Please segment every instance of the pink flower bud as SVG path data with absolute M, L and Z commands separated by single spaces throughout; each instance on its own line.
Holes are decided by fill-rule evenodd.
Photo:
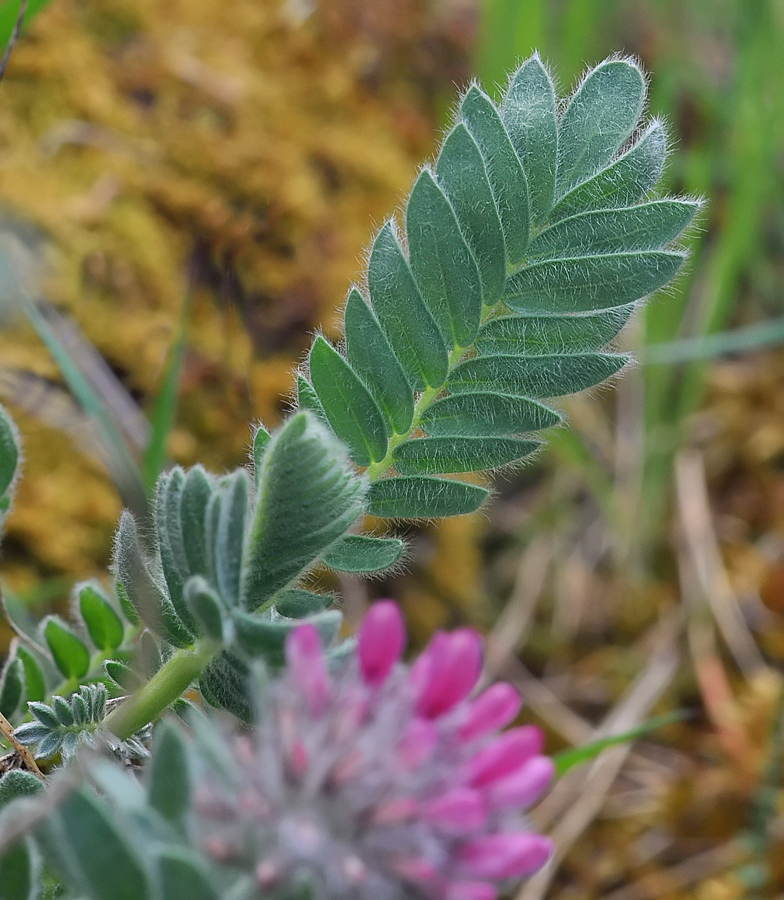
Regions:
M 502 879 L 526 876 L 539 869 L 547 862 L 553 851 L 553 842 L 548 838 L 539 834 L 519 832 L 520 833 L 501 833 L 485 835 L 462 845 L 458 853 L 457 873 L 469 878 L 490 879 Z
M 422 818 L 450 834 L 466 834 L 482 829 L 487 819 L 487 805 L 480 792 L 467 788 L 455 788 L 421 805 L 419 811 Z
M 400 660 L 406 641 L 405 626 L 398 606 L 394 601 L 386 600 L 374 603 L 365 618 L 358 636 L 358 655 L 363 678 L 367 684 L 376 687 L 380 686 L 387 678 L 394 665 Z
M 462 725 L 459 732 L 461 739 L 468 741 L 487 735 L 509 724 L 517 715 L 522 704 L 522 700 L 518 691 L 511 684 L 504 682 L 498 682 L 488 688 L 473 701 L 468 708 L 466 720 Z
M 417 713 L 427 718 L 437 718 L 450 710 L 457 704 L 466 698 L 476 684 L 482 670 L 482 641 L 478 633 L 470 629 L 459 629 L 450 634 L 438 633 L 422 656 L 426 660 L 421 673 L 417 673 L 422 679 L 417 705 Z
M 494 809 L 513 807 L 526 807 L 531 805 L 549 785 L 555 773 L 555 765 L 549 757 L 541 756 L 535 756 L 509 775 L 493 782 L 488 788 L 486 795 L 490 805 Z
M 523 726 L 504 733 L 485 749 L 474 756 L 468 764 L 468 782 L 475 787 L 485 786 L 513 772 L 532 757 L 540 754 L 543 747 L 543 736 L 541 730 L 535 726 Z

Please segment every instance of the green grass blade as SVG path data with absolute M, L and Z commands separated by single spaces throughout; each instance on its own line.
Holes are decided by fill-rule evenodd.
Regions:
M 191 314 L 192 302 L 192 295 L 190 289 L 186 294 L 181 311 L 177 332 L 170 351 L 168 362 L 162 383 L 153 405 L 151 418 L 152 428 L 151 435 L 143 456 L 142 469 L 143 481 L 149 493 L 153 491 L 157 478 L 167 462 L 167 442 L 175 421 L 187 341 L 187 332 Z

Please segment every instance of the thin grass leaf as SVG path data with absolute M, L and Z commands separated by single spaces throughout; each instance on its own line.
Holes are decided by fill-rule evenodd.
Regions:
M 560 778 L 570 770 L 575 767 L 596 758 L 601 752 L 610 747 L 631 742 L 669 725 L 683 720 L 689 717 L 688 711 L 675 711 L 650 720 L 621 734 L 609 736 L 579 747 L 570 748 L 554 755 L 553 759 L 556 766 L 556 778 Z
M 185 295 L 181 310 L 175 339 L 170 350 L 169 357 L 160 389 L 153 403 L 151 418 L 152 430 L 143 456 L 142 469 L 144 481 L 148 491 L 152 490 L 167 461 L 167 442 L 175 421 L 181 381 L 184 366 L 188 326 L 191 314 L 192 300 L 192 293 L 189 289 Z

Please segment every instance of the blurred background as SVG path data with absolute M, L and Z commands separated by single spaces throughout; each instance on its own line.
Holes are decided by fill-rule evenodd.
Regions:
M 630 729 L 675 710 L 685 717 L 570 772 L 533 814 L 537 825 L 555 835 L 560 850 L 552 865 L 522 887 L 517 900 L 784 897 L 784 345 L 784 3 L 780 0 L 238 0 L 31 0 L 27 24 L 0 89 L 0 396 L 21 426 L 28 459 L 3 546 L 3 587 L 9 599 L 37 616 L 66 607 L 72 583 L 106 569 L 120 506 L 143 509 L 146 490 L 169 460 L 224 471 L 247 461 L 253 420 L 273 427 L 289 408 L 295 368 L 317 327 L 337 338 L 340 308 L 374 229 L 405 197 L 421 162 L 433 153 L 460 89 L 475 75 L 499 97 L 508 71 L 538 47 L 567 93 L 586 66 L 616 52 L 638 56 L 650 74 L 650 113 L 667 121 L 673 150 L 665 181 L 668 192 L 704 195 L 710 202 L 691 238 L 692 257 L 677 284 L 653 300 L 622 335 L 640 363 L 614 386 L 566 405 L 572 428 L 558 431 L 537 464 L 497 480 L 495 500 L 480 514 L 406 532 L 412 547 L 406 574 L 382 581 L 341 583 L 350 622 L 374 596 L 393 595 L 403 603 L 417 643 L 437 628 L 471 622 L 488 634 L 487 673 L 517 682 L 552 751 Z M 9 36 L 19 9 L 17 0 L 0 2 L 0 34 Z

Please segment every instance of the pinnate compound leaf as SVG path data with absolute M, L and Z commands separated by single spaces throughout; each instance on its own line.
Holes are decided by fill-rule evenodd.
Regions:
M 461 515 L 473 512 L 480 507 L 489 495 L 489 491 L 482 487 L 461 481 L 423 476 L 400 476 L 377 481 L 371 485 L 368 500 L 368 511 L 371 515 L 390 518 L 428 518 Z
M 155 729 L 151 759 L 148 768 L 147 794 L 150 805 L 169 821 L 175 822 L 182 818 L 189 808 L 191 789 L 190 760 L 186 744 L 180 729 L 168 721 L 163 721 Z
M 444 473 L 462 473 L 494 469 L 525 458 L 542 446 L 541 442 L 512 438 L 472 437 L 427 437 L 406 441 L 394 449 L 393 456 L 394 466 L 401 475 L 428 475 Z
M 634 305 L 630 304 L 599 312 L 575 315 L 547 316 L 524 315 L 506 316 L 490 320 L 481 329 L 476 342 L 477 351 L 484 355 L 544 356 L 593 352 L 603 349 L 625 325 L 634 309 Z
M 501 109 L 502 120 L 508 132 L 512 144 L 522 164 L 527 180 L 531 223 L 536 226 L 545 219 L 552 208 L 554 200 L 558 142 L 555 88 L 552 80 L 538 55 L 534 55 L 514 74 L 504 98 Z
M 676 273 L 685 257 L 683 253 L 675 251 L 642 251 L 629 253 L 618 253 L 551 260 L 535 263 L 517 272 L 508 279 L 504 299 L 509 307 L 520 312 L 581 312 L 611 308 L 637 301 L 666 284 Z
M 401 540 L 392 538 L 380 538 L 362 535 L 348 535 L 332 546 L 322 557 L 326 565 L 338 571 L 354 573 L 369 573 L 383 571 L 398 562 L 404 550 L 404 545 Z
M 562 196 L 571 189 L 608 165 L 624 142 L 629 138 L 642 113 L 646 91 L 645 80 L 639 68 L 628 60 L 609 59 L 599 64 L 589 72 L 571 99 L 559 123 L 558 160 L 556 190 L 557 196 Z
M 626 354 L 591 354 L 524 357 L 507 355 L 501 356 L 482 356 L 471 359 L 455 367 L 446 386 L 452 394 L 467 392 L 499 390 L 512 395 L 533 398 L 556 397 L 578 392 L 600 383 L 616 374 L 631 360 Z
M 46 854 L 63 873 L 71 884 L 92 900 L 154 900 L 149 877 L 140 855 L 127 837 L 130 829 L 118 813 L 86 787 L 66 798 L 48 819 L 41 833 Z
M 474 339 L 479 326 L 482 307 L 482 290 L 479 272 L 474 257 L 462 236 L 455 214 L 448 200 L 430 172 L 426 168 L 420 174 L 411 193 L 406 214 L 407 232 L 412 269 L 423 298 L 449 347 L 468 346 Z
M 476 260 L 481 278 L 483 303 L 491 306 L 500 298 L 506 275 L 506 260 L 503 230 L 482 156 L 478 146 L 464 124 L 459 122 L 447 136 L 437 160 L 436 171 L 438 182 L 454 208 L 462 233 Z
M 370 392 L 340 353 L 319 335 L 313 344 L 309 356 L 310 378 L 332 429 L 347 446 L 353 460 L 360 466 L 368 466 L 373 462 L 382 460 L 386 453 L 389 430 L 386 420 Z
M 626 207 L 641 200 L 654 186 L 661 176 L 665 164 L 667 149 L 666 134 L 662 124 L 655 120 L 631 148 L 606 168 L 576 187 L 559 200 L 550 217 L 551 222 L 589 210 Z
M 88 648 L 83 642 L 62 620 L 53 616 L 44 620 L 42 631 L 47 645 L 57 667 L 64 677 L 71 679 L 80 679 L 88 673 L 90 664 L 90 654 Z
M 107 652 L 118 648 L 122 643 L 124 636 L 124 629 L 122 621 L 96 584 L 89 582 L 77 587 L 76 591 L 78 599 L 79 612 L 93 644 L 100 650 Z
M 448 369 L 447 348 L 438 326 L 423 300 L 397 237 L 392 223 L 388 221 L 382 228 L 374 241 L 368 268 L 368 280 L 372 304 L 379 321 L 412 387 L 417 390 L 440 386 L 445 380 Z
M 344 315 L 346 348 L 346 355 L 349 363 L 365 384 L 396 432 L 404 433 L 410 428 L 413 417 L 414 405 L 413 391 L 401 366 L 378 320 L 358 290 L 354 287 L 349 294 Z
M 195 853 L 187 848 L 170 845 L 160 852 L 158 862 L 162 892 L 166 900 L 220 900 L 220 896 L 211 882 L 205 865 Z
M 672 242 L 692 220 L 700 204 L 689 200 L 659 200 L 624 208 L 585 212 L 560 221 L 538 234 L 529 248 L 527 259 L 555 259 L 589 253 L 594 255 L 658 249 Z
M 475 85 L 468 90 L 462 101 L 460 113 L 462 119 L 480 149 L 502 226 L 505 242 L 507 264 L 512 265 L 518 263 L 524 256 L 529 240 L 529 208 L 527 180 L 524 171 L 495 105 L 486 94 Z
M 300 413 L 292 418 L 276 433 L 264 458 L 255 513 L 246 544 L 243 566 L 242 605 L 249 610 L 256 609 L 310 567 L 325 550 L 345 533 L 362 512 L 366 483 L 354 473 L 343 448 L 309 413 Z
M 556 425 L 562 420 L 559 414 L 538 402 L 527 398 L 492 392 L 469 392 L 451 396 L 435 401 L 423 415 L 421 424 L 424 431 L 432 436 L 462 437 L 466 436 L 487 437 L 502 437 L 520 433 L 536 431 Z

